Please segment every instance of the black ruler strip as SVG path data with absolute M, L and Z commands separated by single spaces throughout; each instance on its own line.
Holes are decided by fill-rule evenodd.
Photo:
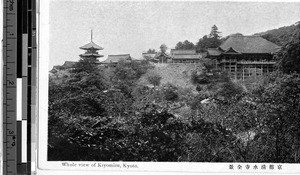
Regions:
M 23 25 L 22 31 L 23 29 L 22 33 L 24 34 L 27 34 L 28 30 L 28 17 L 27 12 L 28 14 L 27 10 L 28 12 L 28 4 L 27 0 L 22 0 L 22 18 L 23 16 L 22 21 L 22 27 Z
M 34 96 L 36 94 L 32 94 L 33 90 L 37 86 L 31 81 L 37 77 L 33 76 L 35 75 L 34 71 L 37 71 L 37 69 L 33 69 L 32 63 L 37 60 L 33 60 L 36 55 L 36 49 L 33 48 L 33 46 L 36 46 L 36 16 L 36 1 L 34 0 L 28 0 L 28 86 L 27 91 L 28 89 L 27 105 L 28 103 L 27 109 L 27 113 L 28 117 L 27 118 L 27 130 L 28 128 L 27 137 L 27 173 L 31 175 L 32 168 L 31 170 L 32 158 L 32 126 L 33 128 L 32 121 L 32 110 L 33 102 L 32 95 Z M 32 54 L 35 53 L 34 55 Z
M 17 78 L 22 78 L 22 33 L 23 29 L 22 24 L 22 0 L 17 0 L 17 32 Z
M 20 164 L 21 166 L 22 161 L 21 163 L 21 149 L 22 149 L 21 147 L 22 143 L 22 139 L 18 139 L 17 142 L 17 165 L 19 165 L 16 167 L 19 167 Z M 22 123 L 21 121 L 17 121 L 17 136 L 21 136 L 22 135 L 21 130 L 22 132 Z
M 28 67 L 28 80 L 27 97 L 27 173 L 31 173 L 31 141 L 31 132 L 32 128 L 31 121 L 32 123 L 31 116 L 31 107 L 32 101 L 31 97 L 32 93 L 31 81 L 32 71 L 31 67 Z
M 32 5 L 33 1 L 32 0 L 28 0 L 28 10 L 32 10 Z

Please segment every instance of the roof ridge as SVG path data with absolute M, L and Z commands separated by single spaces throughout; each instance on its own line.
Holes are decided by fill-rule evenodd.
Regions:
M 197 50 L 195 49 L 170 49 L 173 50 Z
M 107 55 L 110 56 L 118 56 L 131 55 L 129 54 L 119 54 L 115 55 Z

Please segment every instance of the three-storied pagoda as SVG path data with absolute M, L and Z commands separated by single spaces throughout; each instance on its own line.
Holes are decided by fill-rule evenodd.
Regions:
M 85 50 L 85 53 L 83 54 L 78 55 L 83 59 L 89 59 L 93 60 L 104 56 L 100 54 L 99 55 L 98 50 L 102 50 L 104 49 L 100 46 L 94 43 L 92 39 L 93 39 L 93 34 L 91 30 L 91 39 L 90 43 L 83 45 L 85 46 L 80 47 L 80 49 Z M 97 62 L 99 62 L 98 59 Z

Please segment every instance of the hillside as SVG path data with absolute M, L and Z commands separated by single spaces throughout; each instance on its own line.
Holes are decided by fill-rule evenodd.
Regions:
M 263 32 L 257 33 L 254 35 L 260 35 L 264 38 L 280 46 L 284 45 L 286 42 L 290 41 L 290 40 L 293 36 L 296 30 L 297 29 L 295 23 L 294 25 L 286 26 L 278 28 L 279 29 L 274 29 Z
M 161 84 L 164 84 L 171 83 L 179 87 L 186 88 L 194 88 L 190 80 L 191 78 L 191 72 L 196 69 L 199 68 L 199 65 L 193 64 L 157 64 L 153 69 L 149 70 L 146 74 L 141 77 L 140 82 L 142 84 L 148 84 L 146 77 L 152 74 L 157 74 L 161 76 L 162 77 L 161 82 Z

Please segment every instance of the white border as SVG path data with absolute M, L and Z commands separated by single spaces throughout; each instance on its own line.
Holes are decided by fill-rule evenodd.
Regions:
M 37 170 L 38 174 L 99 174 L 99 170 L 103 174 L 171 174 L 178 173 L 182 174 L 191 173 L 197 173 L 201 172 L 206 174 L 217 173 L 227 174 L 240 173 L 263 174 L 261 173 L 280 174 L 292 173 L 295 174 L 300 173 L 300 168 L 299 164 L 291 164 L 253 163 L 213 163 L 169 162 L 90 162 L 68 161 L 47 161 L 47 142 L 48 138 L 47 135 L 48 127 L 47 123 L 48 119 L 48 75 L 49 53 L 49 1 L 45 0 L 41 0 L 39 5 L 40 5 L 38 12 L 40 11 L 39 15 L 39 37 L 40 43 L 38 43 L 39 48 L 38 65 L 38 75 L 39 79 L 38 84 L 38 99 L 39 103 L 38 118 L 38 159 Z M 264 170 L 260 169 L 256 170 L 252 169 L 256 164 L 259 168 L 262 165 L 276 165 L 282 165 L 282 170 L 275 169 L 273 170 Z M 121 168 L 98 167 L 99 163 L 119 164 Z M 132 168 L 128 169 L 123 167 L 123 163 L 128 164 L 134 164 L 138 166 L 138 168 Z M 76 164 L 76 167 L 65 167 L 61 164 L 65 162 L 72 164 Z M 89 166 L 97 165 L 95 167 L 79 167 L 79 163 L 89 164 Z M 238 170 L 235 168 L 239 165 L 243 166 L 243 170 Z M 234 165 L 235 170 L 230 170 L 228 165 Z M 252 165 L 249 170 L 244 169 L 246 165 Z
M 0 73 L 0 82 L 1 86 L 0 99 L 1 104 L 0 109 L 0 115 L 3 116 L 3 94 L 4 96 L 3 91 L 3 67 L 4 63 L 2 57 L 3 59 L 3 31 L 3 24 L 4 26 L 3 20 L 0 20 L 0 27 L 1 25 L 0 32 L 1 36 L 0 37 L 0 42 L 1 40 L 0 47 L 1 45 L 0 53 L 1 57 L 0 64 L 1 68 Z M 0 140 L 0 174 L 4 173 L 3 172 L 3 126 L 3 117 L 0 117 L 0 121 L 1 125 L 0 130 L 0 135 L 1 133 Z M 0 3 L 0 19 L 2 19 L 4 18 L 3 13 L 4 2 L 2 0 Z
M 39 77 L 37 82 L 38 86 L 38 105 L 37 103 L 38 109 L 38 160 L 37 164 L 38 168 L 43 169 L 48 168 L 47 161 L 47 147 L 48 115 L 48 75 L 49 53 L 49 10 L 50 2 L 46 0 L 41 0 L 37 6 L 38 24 L 38 31 L 39 43 L 37 43 L 38 47 L 38 77 Z

